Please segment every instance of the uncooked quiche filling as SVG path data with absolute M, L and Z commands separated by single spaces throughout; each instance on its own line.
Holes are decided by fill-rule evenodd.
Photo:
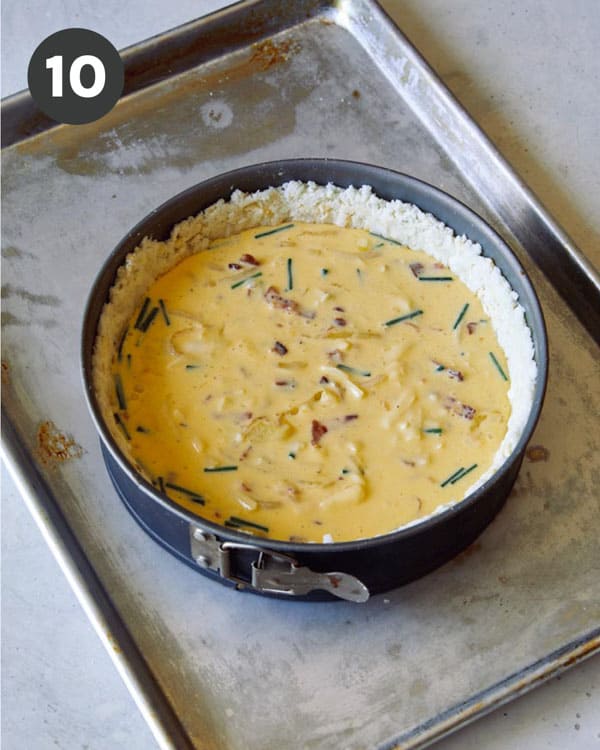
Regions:
M 175 226 L 167 239 L 144 238 L 119 268 L 99 321 L 93 356 L 93 383 L 99 410 L 122 455 L 156 490 L 198 516 L 250 535 L 300 542 L 337 542 L 377 536 L 420 521 L 458 502 L 491 477 L 512 453 L 529 418 L 537 373 L 531 334 L 516 293 L 480 246 L 409 203 L 379 199 L 368 186 L 344 188 L 293 181 L 253 193 L 236 192 Z
M 465 492 L 491 465 L 505 435 L 510 414 L 508 365 L 492 324 L 478 297 L 445 265 L 423 251 L 412 250 L 387 237 L 361 229 L 296 221 L 274 226 L 258 226 L 210 243 L 206 249 L 188 256 L 153 282 L 127 322 L 112 361 L 112 418 L 126 441 L 128 456 L 163 494 L 207 519 L 241 530 L 278 539 L 312 542 L 349 540 L 384 534 L 462 498 Z

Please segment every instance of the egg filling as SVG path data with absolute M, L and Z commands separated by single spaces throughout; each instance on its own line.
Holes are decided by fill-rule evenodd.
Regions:
M 124 330 L 112 360 L 112 416 L 132 462 L 163 494 L 204 518 L 251 534 L 301 542 L 346 541 L 387 533 L 458 500 L 489 469 L 505 435 L 510 414 L 508 365 L 492 324 L 479 299 L 449 268 L 429 255 L 367 230 L 295 221 L 276 226 L 257 227 L 211 243 L 209 247 L 183 259 L 154 282 Z

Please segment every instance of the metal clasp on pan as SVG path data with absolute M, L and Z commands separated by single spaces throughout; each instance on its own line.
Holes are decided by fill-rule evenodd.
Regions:
M 324 590 L 339 598 L 356 602 L 363 602 L 369 599 L 369 592 L 366 586 L 354 576 L 340 572 L 320 573 L 301 565 L 292 557 L 284 553 L 265 549 L 253 544 L 228 541 L 223 542 L 215 536 L 191 524 L 190 531 L 191 554 L 199 566 L 217 573 L 222 577 L 242 587 L 248 586 L 261 593 L 273 593 L 294 596 L 305 595 L 316 589 Z M 256 559 L 249 564 L 248 579 L 241 578 L 237 571 L 240 564 L 235 551 L 256 552 Z

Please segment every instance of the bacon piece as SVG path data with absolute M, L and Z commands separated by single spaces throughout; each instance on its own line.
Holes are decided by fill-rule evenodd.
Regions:
M 317 445 L 322 437 L 328 432 L 328 428 L 323 424 L 316 420 L 312 420 L 312 445 Z
M 453 379 L 460 381 L 464 381 L 464 377 L 461 371 L 451 369 L 447 369 L 448 376 Z
M 239 270 L 243 267 L 238 263 L 233 262 L 228 264 L 228 268 L 232 270 Z
M 267 303 L 271 305 L 277 309 L 281 309 L 292 312 L 296 314 L 300 314 L 300 308 L 297 302 L 283 297 L 279 292 L 277 288 L 271 285 L 265 292 L 264 297 Z
M 421 263 L 418 262 L 409 264 L 410 269 L 414 276 L 418 278 L 423 271 L 425 266 Z
M 286 346 L 280 342 L 276 341 L 272 349 L 273 352 L 278 354 L 282 356 L 286 354 L 287 354 L 288 350 Z
M 475 414 L 476 410 L 469 405 L 465 404 L 461 404 L 460 412 L 460 416 L 467 419 L 472 420 Z
M 472 420 L 476 412 L 475 408 L 467 404 L 463 404 L 452 396 L 447 396 L 444 401 L 444 407 L 453 414 L 460 417 L 470 420 Z
M 346 326 L 347 324 L 346 320 L 344 318 L 338 317 L 339 318 L 335 318 L 334 321 L 335 325 L 342 327 Z
M 241 256 L 240 261 L 240 262 L 245 264 L 247 265 L 256 266 L 260 265 L 260 263 L 253 255 L 246 253 Z
M 344 417 L 344 421 L 347 422 L 357 419 L 359 415 L 357 414 L 352 414 L 348 415 L 345 415 Z
M 470 322 L 466 324 L 466 326 L 469 335 L 473 335 L 477 327 L 478 323 L 476 322 Z
M 240 462 L 245 460 L 251 451 L 253 447 L 252 445 L 249 445 L 243 452 L 240 456 L 239 460 Z M 250 491 L 250 488 L 245 491 Z

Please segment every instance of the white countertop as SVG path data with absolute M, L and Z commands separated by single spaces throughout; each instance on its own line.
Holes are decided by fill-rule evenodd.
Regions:
M 573 0 L 568 4 L 549 0 L 385 0 L 385 8 L 581 248 L 598 263 L 600 256 L 600 54 L 600 4 L 595 0 Z M 32 748 L 146 749 L 156 744 L 7 475 L 2 471 L 2 745 L 5 750 Z M 81 26 L 101 32 L 120 48 L 227 4 L 219 0 L 145 0 L 91 2 L 84 4 L 77 0 L 24 0 L 7 3 L 2 6 L 2 96 L 25 87 L 27 64 L 34 49 L 47 35 L 62 28 Z M 576 748 L 600 748 L 600 657 L 595 657 L 435 745 L 442 750 Z

